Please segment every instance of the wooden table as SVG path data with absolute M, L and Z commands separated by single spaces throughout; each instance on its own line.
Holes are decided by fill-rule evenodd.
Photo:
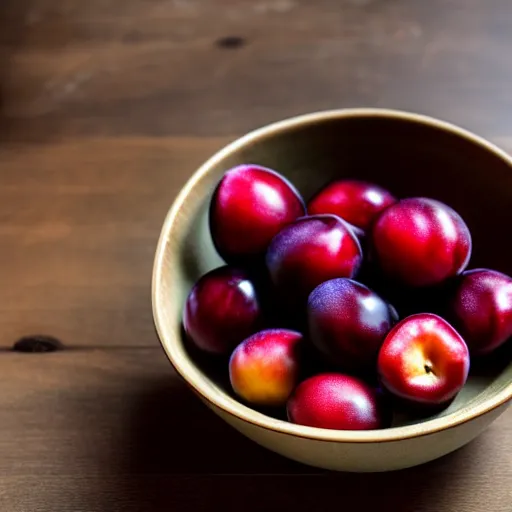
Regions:
M 340 510 L 411 512 L 510 512 L 512 508 L 512 409 L 471 445 L 446 458 L 410 471 L 377 475 L 328 474 L 284 460 L 241 437 L 210 412 L 179 381 L 160 348 L 153 327 L 150 300 L 150 279 L 156 240 L 167 209 L 190 173 L 209 155 L 236 136 L 265 123 L 304 112 L 345 106 L 385 106 L 419 111 L 459 123 L 512 150 L 512 5 L 509 0 L 93 0 L 4 0 L 0 5 L 0 346 L 0 511 L 5 512 L 147 512 L 193 510 L 320 510 L 332 500 Z M 58 337 L 66 347 L 58 352 L 27 354 L 9 350 L 20 336 L 44 334 Z

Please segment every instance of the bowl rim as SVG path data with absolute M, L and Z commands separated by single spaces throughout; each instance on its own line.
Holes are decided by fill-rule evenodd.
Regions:
M 430 435 L 476 419 L 504 405 L 512 399 L 512 381 L 499 391 L 476 405 L 469 404 L 449 414 L 413 424 L 383 429 L 362 431 L 334 430 L 299 425 L 273 418 L 254 410 L 233 398 L 217 386 L 206 382 L 203 374 L 188 358 L 183 347 L 172 340 L 182 335 L 178 326 L 167 327 L 163 311 L 165 306 L 161 301 L 164 283 L 162 274 L 165 260 L 170 258 L 167 248 L 173 226 L 179 216 L 179 212 L 196 185 L 217 164 L 229 155 L 256 140 L 302 126 L 339 119 L 378 117 L 404 121 L 439 129 L 465 139 L 500 159 L 512 169 L 512 157 L 497 146 L 484 138 L 454 124 L 427 115 L 401 110 L 382 108 L 348 108 L 319 111 L 300 115 L 274 122 L 251 131 L 224 146 L 199 167 L 186 182 L 170 207 L 162 227 L 155 255 L 152 279 L 152 304 L 154 323 L 163 349 L 177 372 L 193 390 L 208 404 L 242 421 L 264 429 L 286 435 L 305 438 L 316 441 L 354 443 L 373 443 L 390 442 Z M 172 264 L 178 255 L 173 253 L 167 265 Z

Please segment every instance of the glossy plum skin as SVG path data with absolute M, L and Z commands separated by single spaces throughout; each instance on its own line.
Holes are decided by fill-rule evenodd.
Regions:
M 359 269 L 362 259 L 362 251 L 359 242 L 354 234 L 341 219 L 332 215 L 320 215 L 300 218 L 285 228 L 272 240 L 266 255 L 266 264 L 272 281 L 281 297 L 291 304 L 306 305 L 308 296 L 312 290 L 322 282 L 338 277 L 353 277 Z
M 424 198 L 409 198 L 401 201 L 387 208 L 376 221 L 372 229 L 372 246 L 376 260 L 384 273 L 402 284 L 409 286 L 428 286 L 435 285 L 463 271 L 467 265 L 471 254 L 471 236 L 468 228 L 462 219 L 453 209 L 436 200 Z
M 512 336 L 512 278 L 497 271 L 485 269 L 474 269 L 463 273 L 459 278 L 453 298 L 450 302 L 449 309 L 449 317 L 466 342 L 472 355 L 483 355 L 491 352 L 500 346 Z
M 301 364 L 303 337 L 299 332 L 283 329 L 269 329 L 257 333 L 248 338 L 237 347 L 230 358 L 229 367 L 230 381 L 233 389 L 239 397 L 252 404 L 264 406 L 281 406 L 285 404 L 297 383 Z
M 380 350 L 378 358 L 378 371 L 383 386 L 394 395 L 408 402 L 422 405 L 435 406 L 447 403 L 461 390 L 467 379 L 470 363 L 469 353 L 466 343 L 454 328 L 438 315 L 423 313 L 409 316 L 397 324 L 387 336 Z
M 384 417 L 379 397 L 374 389 L 361 380 L 351 376 L 335 373 L 325 373 L 311 377 L 300 384 L 289 399 L 287 406 L 287 410 L 289 421 L 302 425 L 327 429 L 346 430 L 368 430 L 382 428 L 384 421 Z
M 188 337 L 196 347 L 203 351 L 216 354 L 230 354 L 236 345 L 261 328 L 263 317 L 254 286 L 244 271 L 229 266 L 225 266 L 213 270 L 201 277 L 192 288 L 185 304 L 183 315 L 183 326 Z
M 312 341 L 326 359 L 348 371 L 353 372 L 371 370 L 375 368 L 379 350 L 387 334 L 393 326 L 395 314 L 386 302 L 378 295 L 362 284 L 348 278 L 337 278 L 323 283 L 313 290 L 308 299 L 308 321 L 310 337 Z
M 307 207 L 309 214 L 333 214 L 341 217 L 355 226 L 363 230 L 368 230 L 376 217 L 386 208 L 396 202 L 396 198 L 388 191 L 377 185 L 363 181 L 355 180 L 339 180 L 328 185 L 317 193 L 309 202 Z
M 263 256 L 272 238 L 285 226 L 305 214 L 305 205 L 298 192 L 292 184 L 273 170 L 257 165 L 241 165 L 231 169 L 226 172 L 215 189 L 210 205 L 209 216 L 210 232 L 217 251 L 226 262 L 236 264 L 251 262 Z

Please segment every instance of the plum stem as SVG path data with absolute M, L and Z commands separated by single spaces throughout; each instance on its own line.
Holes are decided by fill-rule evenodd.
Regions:
M 428 362 L 424 364 L 424 368 L 427 374 L 431 374 L 435 375 L 435 372 L 433 371 L 433 367 L 431 363 L 429 362 Z

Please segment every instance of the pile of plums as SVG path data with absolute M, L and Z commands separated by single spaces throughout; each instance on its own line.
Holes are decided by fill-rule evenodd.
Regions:
M 470 259 L 472 243 L 469 229 L 458 213 L 444 203 L 428 198 L 397 198 L 377 184 L 354 180 L 335 180 L 317 193 L 307 205 L 291 183 L 275 171 L 256 165 L 241 165 L 227 171 L 214 190 L 209 209 L 209 226 L 215 248 L 228 265 L 210 271 L 199 279 L 187 297 L 183 317 L 184 330 L 192 345 L 225 364 L 233 391 L 240 400 L 256 408 L 286 408 L 288 420 L 297 424 L 332 429 L 375 429 L 390 426 L 391 408 L 397 404 L 411 406 L 413 410 L 442 408 L 449 404 L 466 383 L 471 358 L 490 353 L 512 336 L 512 278 L 490 269 L 465 270 Z

